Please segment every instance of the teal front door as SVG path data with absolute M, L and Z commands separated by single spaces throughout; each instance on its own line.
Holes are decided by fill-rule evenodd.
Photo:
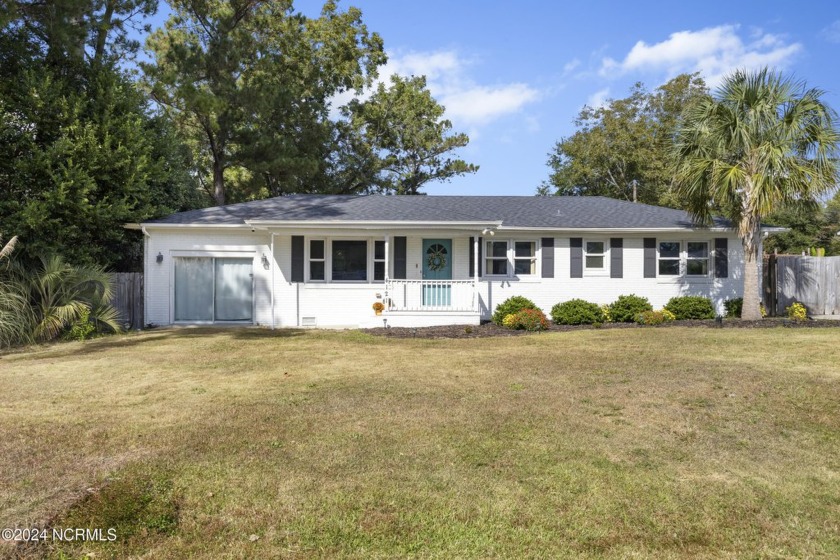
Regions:
M 443 281 L 452 279 L 452 239 L 423 239 L 423 280 L 431 282 L 424 282 L 423 289 L 423 305 L 431 307 L 447 307 L 451 305 L 451 286 L 444 282 L 436 283 L 435 280 Z

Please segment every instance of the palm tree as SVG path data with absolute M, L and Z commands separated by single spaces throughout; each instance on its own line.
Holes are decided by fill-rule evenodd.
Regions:
M 30 271 L 28 279 L 29 292 L 35 318 L 33 338 L 39 341 L 52 340 L 88 313 L 88 320 L 94 324 L 98 330 L 121 331 L 118 314 L 109 303 L 112 297 L 111 276 L 102 267 L 88 266 L 79 267 L 71 265 L 57 255 L 41 259 L 41 266 L 34 271 Z
M 91 321 L 98 331 L 121 331 L 118 313 L 109 303 L 112 297 L 111 275 L 102 268 L 94 266 L 74 266 L 67 263 L 59 256 L 41 257 L 41 265 L 36 268 L 26 267 L 8 258 L 14 245 L 10 241 L 0 253 L 0 348 L 33 342 L 53 340 L 79 321 Z
M 765 68 L 757 72 L 737 71 L 726 77 L 714 95 L 688 107 L 678 128 L 674 147 L 676 164 L 676 192 L 686 203 L 690 213 L 698 223 L 709 224 L 714 209 L 722 212 L 737 228 L 745 253 L 743 319 L 760 319 L 758 272 L 761 220 L 784 205 L 796 200 L 813 200 L 819 195 L 835 187 L 838 178 L 836 113 L 821 101 L 822 90 L 806 88 L 804 83 L 791 80 Z

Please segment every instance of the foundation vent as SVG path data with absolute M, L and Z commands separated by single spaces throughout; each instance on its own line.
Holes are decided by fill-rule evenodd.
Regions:
M 301 320 L 301 326 L 308 327 L 312 327 L 317 326 L 317 318 L 315 317 L 302 317 Z

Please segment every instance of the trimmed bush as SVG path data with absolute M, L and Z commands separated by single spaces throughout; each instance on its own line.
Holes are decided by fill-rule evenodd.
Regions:
M 652 311 L 653 307 L 647 298 L 632 294 L 621 296 L 614 302 L 610 306 L 609 311 L 613 322 L 634 322 L 638 315 L 646 311 Z
M 498 325 L 503 325 L 504 318 L 508 315 L 515 314 L 524 309 L 538 309 L 536 305 L 530 300 L 522 296 L 512 296 L 497 306 L 492 318 L 492 322 Z
M 552 319 L 556 324 L 573 325 L 601 323 L 605 320 L 603 310 L 596 304 L 580 299 L 574 299 L 554 305 L 551 310 L 551 315 Z
M 535 331 L 541 331 L 549 329 L 550 324 L 544 313 L 538 309 L 524 309 L 513 315 L 515 319 L 513 328 L 518 330 Z
M 674 314 L 666 309 L 658 311 L 645 311 L 636 316 L 636 323 L 643 325 L 657 325 L 675 320 Z
M 742 310 L 743 304 L 743 298 L 734 298 L 736 299 L 726 300 L 724 302 L 725 317 L 730 318 L 740 318 Z
M 710 299 L 702 296 L 683 296 L 671 298 L 664 308 L 673 313 L 677 320 L 688 320 L 695 319 L 699 320 L 706 319 L 714 319 L 716 314 Z

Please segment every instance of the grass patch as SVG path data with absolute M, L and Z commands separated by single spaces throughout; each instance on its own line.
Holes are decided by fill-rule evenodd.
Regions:
M 840 555 L 840 348 L 832 329 L 729 330 L 669 328 L 666 352 L 657 329 L 593 330 L 509 338 L 449 340 L 394 340 L 353 332 L 190 329 L 154 332 L 60 345 L 0 356 L 0 526 L 47 524 L 60 527 L 117 528 L 117 542 L 53 544 L 26 550 L 45 557 L 198 557 L 558 557 L 603 558 L 831 557 Z

